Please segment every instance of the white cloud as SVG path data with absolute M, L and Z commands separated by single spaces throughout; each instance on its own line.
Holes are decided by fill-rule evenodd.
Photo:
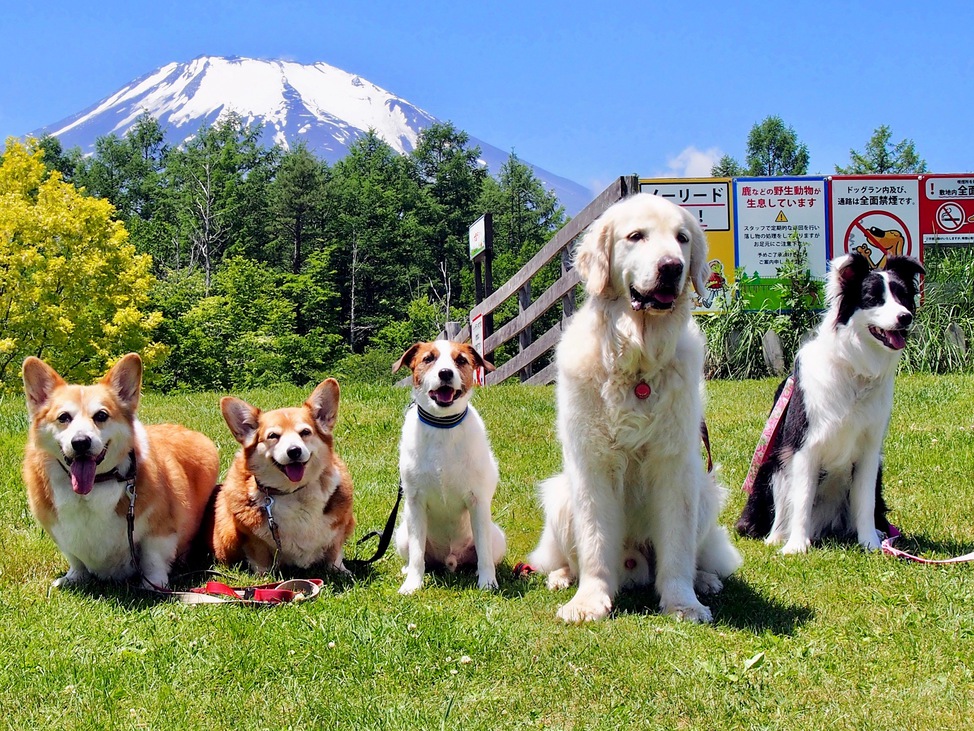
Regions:
M 667 159 L 667 169 L 657 177 L 709 177 L 713 166 L 724 154 L 716 147 L 702 151 L 692 145 L 687 147 L 675 156 Z

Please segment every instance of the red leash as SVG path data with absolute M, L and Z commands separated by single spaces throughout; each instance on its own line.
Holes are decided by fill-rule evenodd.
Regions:
M 319 594 L 324 581 L 316 579 L 294 579 L 266 584 L 246 587 L 232 587 L 220 581 L 208 581 L 205 586 L 183 591 L 167 591 L 162 593 L 183 603 L 196 604 L 233 603 L 254 606 L 271 606 L 286 603 L 296 603 L 313 599 Z

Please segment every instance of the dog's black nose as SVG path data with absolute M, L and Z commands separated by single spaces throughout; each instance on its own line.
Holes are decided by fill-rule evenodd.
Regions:
M 453 380 L 453 370 L 445 368 L 440 370 L 438 374 L 441 381 L 444 382 L 449 382 Z
M 78 435 L 71 439 L 71 445 L 76 455 L 83 455 L 88 453 L 91 447 L 91 438 L 87 436 Z
M 910 312 L 900 313 L 897 317 L 897 324 L 899 328 L 907 328 L 912 324 L 913 320 L 913 316 Z
M 684 266 L 682 261 L 674 257 L 663 257 L 658 264 L 658 272 L 660 280 L 667 282 L 673 282 L 681 277 L 683 272 Z
M 292 446 L 287 449 L 287 455 L 291 460 L 295 460 L 299 459 L 302 455 L 302 449 L 297 446 Z

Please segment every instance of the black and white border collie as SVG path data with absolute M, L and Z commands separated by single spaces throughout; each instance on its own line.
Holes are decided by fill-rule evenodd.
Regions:
M 884 271 L 871 271 L 867 260 L 857 252 L 832 260 L 827 287 L 828 310 L 814 337 L 801 347 L 796 357 L 792 395 L 782 415 L 776 438 L 756 476 L 736 530 L 743 535 L 765 539 L 770 544 L 784 543 L 782 554 L 805 553 L 812 541 L 827 537 L 855 540 L 870 551 L 880 547 L 879 531 L 890 532 L 881 490 L 882 447 L 891 415 L 895 371 L 914 319 L 919 276 L 925 272 L 921 264 L 911 257 L 889 257 Z M 775 396 L 776 400 L 785 386 L 783 382 Z

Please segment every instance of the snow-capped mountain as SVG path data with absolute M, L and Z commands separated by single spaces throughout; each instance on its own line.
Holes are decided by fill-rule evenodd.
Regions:
M 146 110 L 163 126 L 168 144 L 178 144 L 197 133 L 201 127 L 216 122 L 222 113 L 236 112 L 248 124 L 263 123 L 264 142 L 287 147 L 301 139 L 320 156 L 332 163 L 344 156 L 351 143 L 372 128 L 398 153 L 407 153 L 414 149 L 420 131 L 438 120 L 426 111 L 354 74 L 323 63 L 309 65 L 286 61 L 202 56 L 187 63 L 171 63 L 149 73 L 79 113 L 31 133 L 35 136 L 49 134 L 58 137 L 65 150 L 77 146 L 87 153 L 93 151 L 96 138 L 110 134 L 123 136 Z M 532 165 L 536 176 L 555 192 L 570 215 L 576 213 L 593 198 L 591 190 Z M 480 146 L 482 160 L 496 176 L 509 153 L 471 136 L 471 146 Z

